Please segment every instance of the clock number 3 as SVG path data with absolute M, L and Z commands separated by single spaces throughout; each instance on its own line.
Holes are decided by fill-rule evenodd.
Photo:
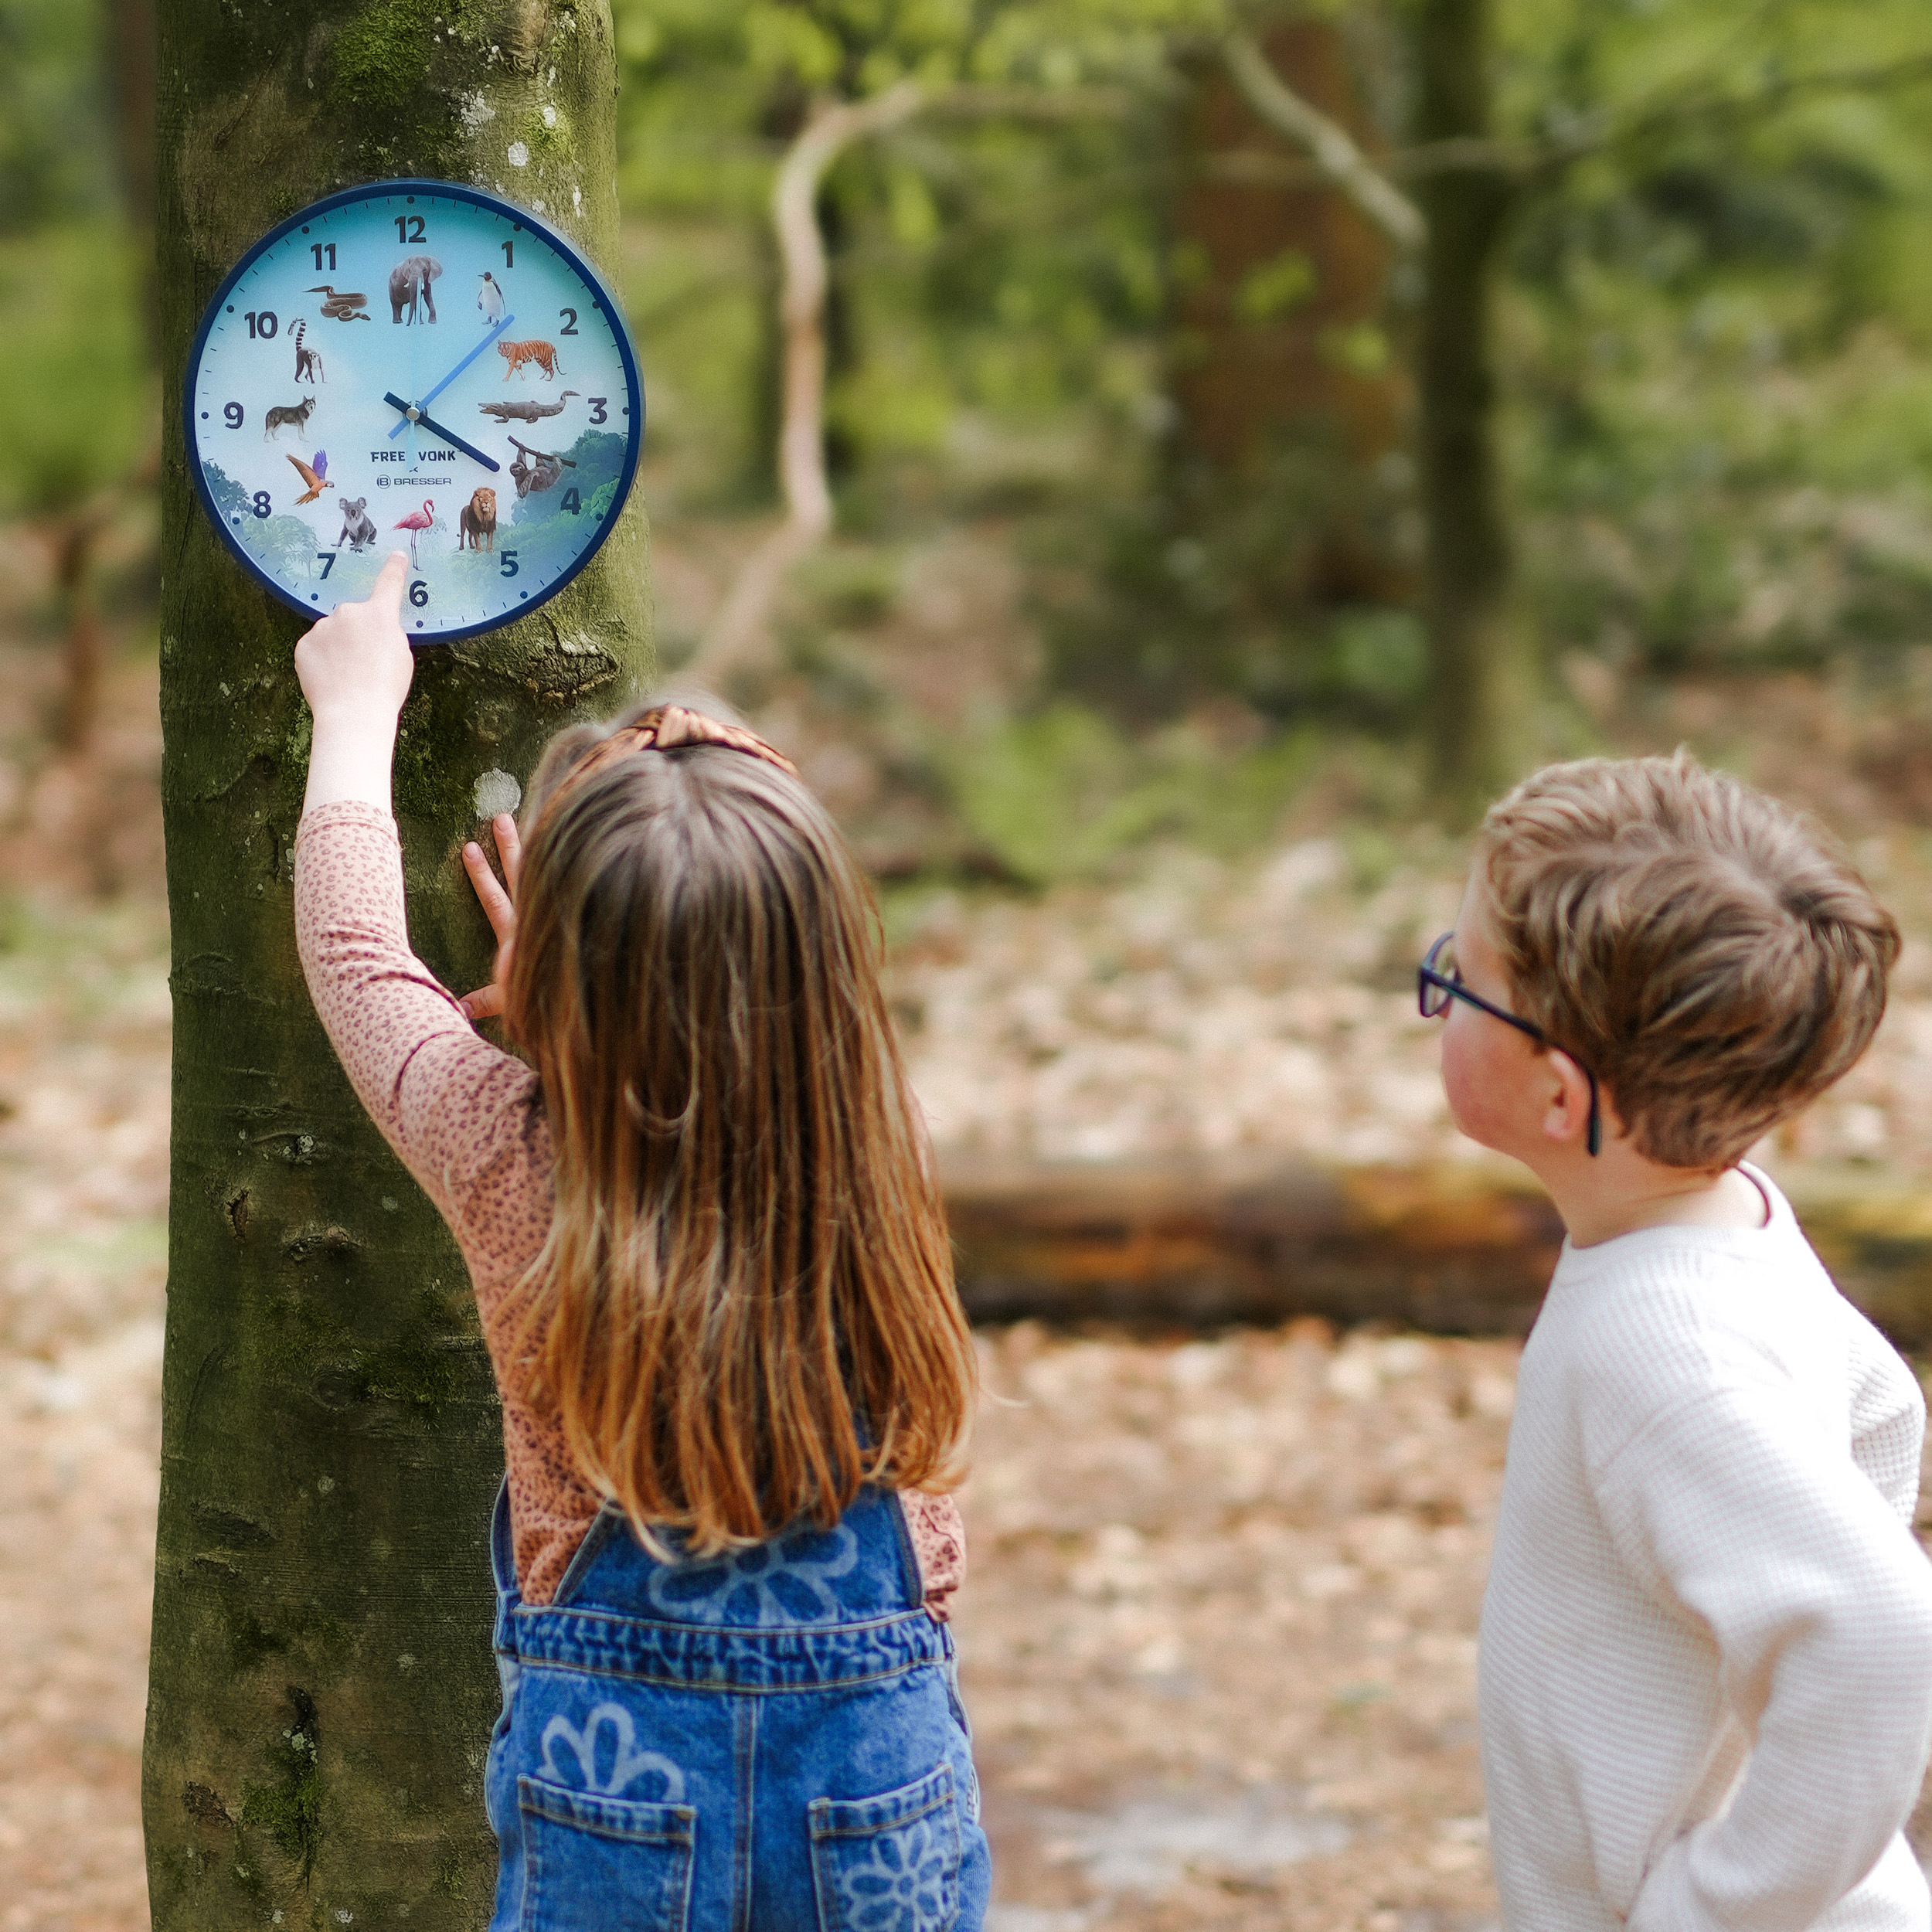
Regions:
M 426 238 L 425 220 L 422 216 L 399 216 L 393 219 L 398 230 L 399 242 L 404 243 L 423 242 Z

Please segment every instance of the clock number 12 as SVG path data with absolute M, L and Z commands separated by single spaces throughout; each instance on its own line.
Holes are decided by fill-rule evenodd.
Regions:
M 398 230 L 399 243 L 422 243 L 426 238 L 425 220 L 422 216 L 400 216 L 393 218 Z

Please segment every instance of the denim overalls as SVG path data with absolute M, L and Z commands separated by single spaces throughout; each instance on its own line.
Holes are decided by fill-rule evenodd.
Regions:
M 866 1489 L 831 1531 L 804 1529 L 715 1557 L 662 1563 L 641 1546 L 620 1512 L 606 1508 L 573 1560 L 549 1607 L 526 1607 L 515 1586 L 506 1490 L 498 1498 L 492 1536 L 498 1605 L 495 1638 L 505 1698 L 486 1767 L 486 1802 L 501 1853 L 492 1932 L 979 1932 L 990 1891 L 990 1864 L 949 1632 L 924 1612 L 918 1572 L 896 1495 Z

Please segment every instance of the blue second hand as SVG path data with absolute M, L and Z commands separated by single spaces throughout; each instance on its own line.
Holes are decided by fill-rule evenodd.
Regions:
M 434 388 L 417 400 L 419 410 L 426 409 L 501 333 L 515 321 L 515 315 L 505 314 Z M 390 430 L 389 437 L 392 440 L 406 427 L 413 429 L 406 420 Z

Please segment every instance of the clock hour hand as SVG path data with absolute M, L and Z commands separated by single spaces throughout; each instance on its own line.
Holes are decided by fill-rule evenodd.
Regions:
M 419 407 L 410 403 L 393 393 L 386 393 L 383 400 L 402 413 L 405 423 L 413 422 L 434 434 L 493 473 L 499 471 L 502 464 L 422 412 Z
M 505 315 L 490 328 L 443 379 L 427 392 L 422 399 L 423 406 L 431 402 L 515 320 L 514 315 Z M 392 440 L 400 433 L 403 426 L 400 423 L 389 433 Z

